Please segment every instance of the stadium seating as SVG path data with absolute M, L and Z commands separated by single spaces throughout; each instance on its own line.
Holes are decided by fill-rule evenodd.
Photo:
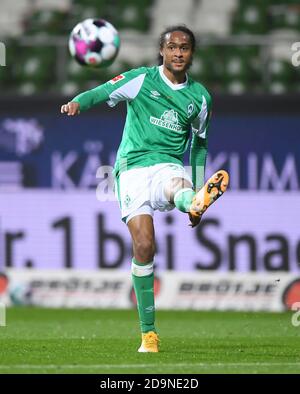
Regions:
M 31 2 L 27 0 L 21 0 L 14 2 L 3 0 L 1 6 L 0 31 L 9 49 L 7 56 L 7 68 L 0 70 L 0 86 L 9 91 L 25 94 L 51 92 L 66 93 L 95 86 L 121 71 L 144 64 L 154 64 L 157 50 L 157 35 L 167 25 L 184 22 L 194 30 L 199 39 L 199 46 L 195 54 L 192 72 L 193 77 L 202 81 L 213 91 L 240 94 L 246 92 L 262 92 L 267 91 L 278 94 L 290 91 L 299 91 L 299 68 L 291 67 L 290 41 L 296 41 L 300 31 L 300 5 L 298 0 L 254 0 L 250 2 L 245 0 L 172 0 L 172 8 L 169 0 L 129 0 L 125 1 L 111 0 L 52 0 Z M 91 16 L 99 16 L 108 20 L 116 26 L 125 42 L 116 61 L 108 70 L 92 70 L 78 66 L 69 56 L 67 46 L 68 34 L 77 22 Z M 286 36 L 286 42 L 280 43 L 277 37 Z M 32 47 L 27 37 L 35 37 Z M 284 52 L 280 50 L 280 44 L 289 49 Z M 19 62 L 9 61 L 17 55 Z M 13 24 L 6 23 L 10 16 Z M 10 25 L 17 25 L 13 30 Z

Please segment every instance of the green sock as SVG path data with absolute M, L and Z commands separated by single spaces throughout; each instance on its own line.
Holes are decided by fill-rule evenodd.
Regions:
M 183 212 L 189 212 L 190 207 L 192 202 L 192 200 L 196 193 L 190 188 L 183 188 L 185 189 L 181 189 L 175 193 L 174 200 L 174 201 L 176 208 Z
M 154 283 L 153 262 L 148 263 L 144 264 L 140 263 L 133 257 L 132 264 L 132 279 L 137 301 L 137 305 L 141 329 L 142 333 L 146 333 L 150 331 L 156 331 L 154 326 L 155 318 L 154 293 Z

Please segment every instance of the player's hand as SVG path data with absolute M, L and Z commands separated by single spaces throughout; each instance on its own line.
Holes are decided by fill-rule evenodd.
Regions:
M 80 112 L 80 107 L 79 103 L 75 102 L 68 102 L 68 103 L 61 106 L 61 113 L 66 114 L 69 116 L 71 116 L 78 115 Z
M 190 222 L 189 226 L 191 226 L 193 228 L 197 226 L 200 223 L 202 216 L 197 217 L 192 215 L 189 213 L 188 213 L 191 224 Z

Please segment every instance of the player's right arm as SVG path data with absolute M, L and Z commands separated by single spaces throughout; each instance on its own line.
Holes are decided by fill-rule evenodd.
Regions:
M 65 113 L 72 116 L 80 113 L 80 111 L 84 111 L 98 104 L 105 102 L 112 107 L 121 101 L 132 100 L 136 97 L 142 86 L 146 73 L 146 69 L 141 67 L 141 68 L 126 72 L 95 88 L 82 93 L 73 98 L 71 102 L 64 104 L 61 108 L 61 113 Z
M 80 104 L 76 102 L 68 102 L 67 104 L 63 104 L 61 107 L 61 113 L 64 113 L 68 115 L 68 116 L 72 116 L 76 115 L 80 113 Z
M 109 95 L 105 87 L 106 83 L 93 89 L 83 92 L 72 99 L 72 101 L 66 104 L 62 105 L 61 109 L 61 113 L 65 113 L 70 116 L 76 115 L 80 113 L 80 111 L 84 111 L 96 105 L 106 101 L 109 99 Z

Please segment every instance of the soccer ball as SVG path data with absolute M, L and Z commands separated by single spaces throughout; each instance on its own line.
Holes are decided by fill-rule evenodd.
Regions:
M 120 45 L 120 38 L 118 32 L 114 27 L 114 26 L 105 20 L 89 18 L 77 24 L 73 29 L 70 35 L 69 42 L 69 50 L 72 56 L 82 65 L 94 67 L 106 67 L 112 64 L 118 53 Z

